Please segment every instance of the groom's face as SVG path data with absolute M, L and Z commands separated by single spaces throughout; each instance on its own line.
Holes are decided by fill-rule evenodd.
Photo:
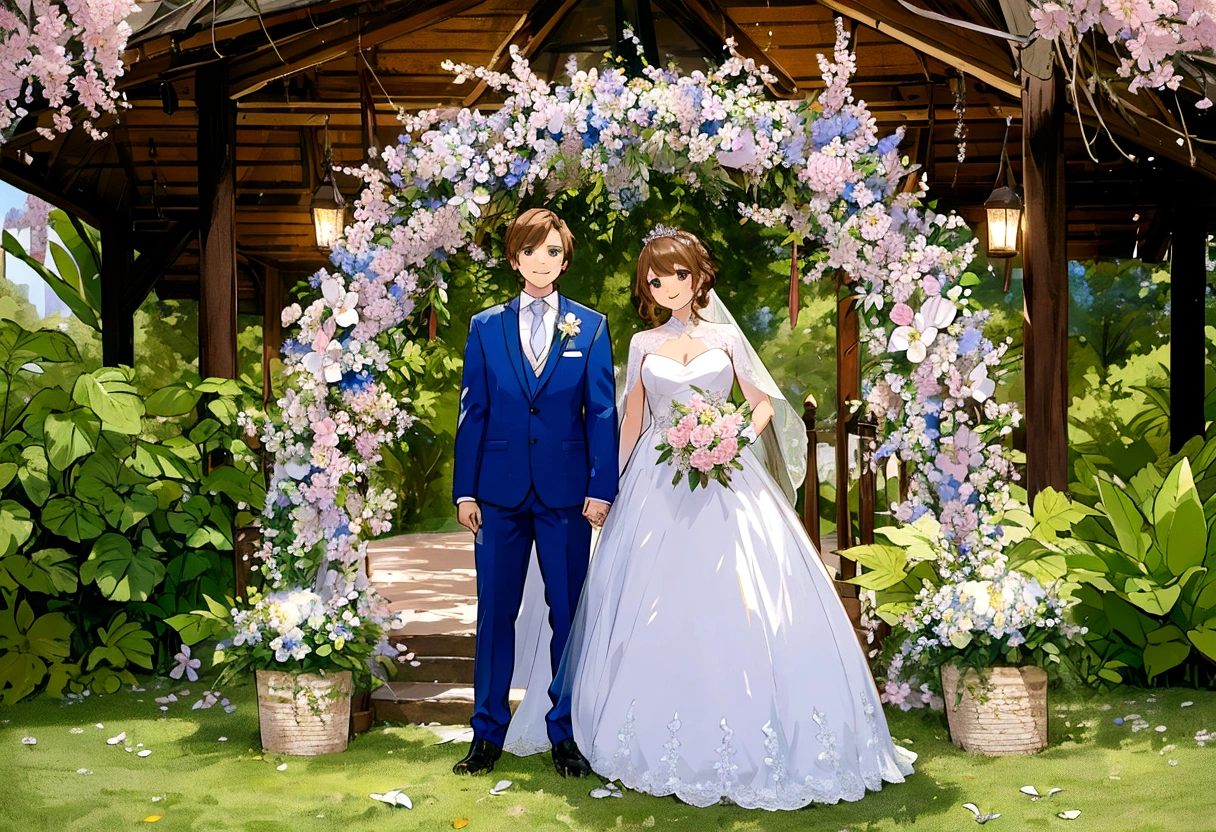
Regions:
M 564 249 L 561 236 L 556 229 L 551 229 L 542 244 L 535 247 L 525 247 L 519 250 L 517 258 L 512 264 L 529 284 L 539 289 L 548 288 L 560 275 L 566 266 Z

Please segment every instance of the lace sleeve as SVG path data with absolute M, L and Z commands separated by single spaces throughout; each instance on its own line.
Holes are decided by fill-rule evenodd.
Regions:
M 624 386 L 619 390 L 618 403 L 618 411 L 623 419 L 625 400 L 632 389 L 639 382 L 641 366 L 645 357 L 656 349 L 662 338 L 653 328 L 635 333 L 631 338 L 625 376 Z

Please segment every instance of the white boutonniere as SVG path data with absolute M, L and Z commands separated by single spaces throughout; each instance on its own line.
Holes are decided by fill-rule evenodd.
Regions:
M 568 338 L 572 338 L 578 335 L 580 331 L 581 319 L 577 318 L 574 313 L 568 312 L 558 324 L 557 327 L 562 334 Z

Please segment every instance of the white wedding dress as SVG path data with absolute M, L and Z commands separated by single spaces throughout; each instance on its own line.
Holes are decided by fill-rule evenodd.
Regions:
M 702 322 L 686 330 L 707 347 L 686 364 L 653 352 L 686 329 L 675 319 L 634 337 L 630 357 L 630 383 L 643 383 L 650 423 L 635 446 L 592 560 L 565 658 L 575 740 L 599 775 L 650 795 L 675 795 L 691 805 L 707 806 L 725 799 L 745 808 L 795 809 L 813 802 L 856 801 L 886 782 L 902 782 L 916 756 L 893 745 L 867 662 L 829 574 L 816 553 L 786 495 L 749 445 L 728 488 L 715 482 L 691 492 L 684 480 L 672 486 L 673 467 L 656 462 L 672 399 L 687 401 L 696 389 L 729 397 L 737 373 L 756 384 L 750 350 L 736 327 Z M 550 668 L 532 658 L 546 655 L 547 635 L 534 625 L 520 635 L 517 683 L 532 679 L 507 741 L 507 750 L 527 754 L 547 748 L 543 730 Z M 521 614 L 521 622 L 544 617 Z

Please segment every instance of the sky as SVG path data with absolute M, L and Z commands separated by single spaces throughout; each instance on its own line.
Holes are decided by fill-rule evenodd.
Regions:
M 37 309 L 40 316 L 46 316 L 45 281 L 28 266 L 13 256 L 0 252 L 5 258 L 5 273 L 8 280 L 17 284 L 23 284 L 29 287 L 28 296 Z M 13 208 L 23 208 L 27 197 L 24 192 L 10 185 L 6 182 L 0 181 L 0 221 Z M 19 232 L 12 232 L 23 245 L 29 245 L 29 233 L 27 229 Z

